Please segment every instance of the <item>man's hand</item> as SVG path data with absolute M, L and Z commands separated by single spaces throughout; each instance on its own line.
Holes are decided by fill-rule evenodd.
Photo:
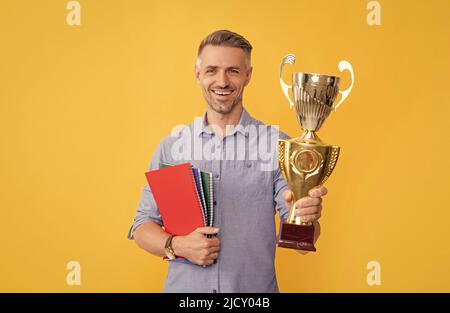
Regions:
M 296 209 L 296 216 L 299 216 L 302 222 L 316 222 L 321 217 L 322 205 L 322 199 L 321 197 L 326 195 L 328 191 L 325 186 L 317 186 L 319 187 L 312 188 L 309 192 L 309 196 L 304 197 L 296 201 L 295 205 Z M 293 192 L 287 189 L 284 193 L 285 204 L 288 209 L 290 208 L 293 197 Z
M 211 234 L 218 234 L 219 228 L 207 227 L 198 228 L 188 235 L 184 236 L 177 236 L 172 239 L 172 247 L 176 255 L 186 258 L 192 263 L 199 265 L 211 265 L 218 256 L 218 253 L 220 249 L 220 241 L 217 237 L 208 238 L 204 235 Z

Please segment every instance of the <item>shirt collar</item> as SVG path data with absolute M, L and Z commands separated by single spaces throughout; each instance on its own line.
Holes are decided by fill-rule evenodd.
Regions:
M 245 108 L 243 108 L 240 119 L 237 125 L 234 126 L 231 131 L 227 136 L 233 135 L 237 132 L 241 132 L 240 133 L 245 136 L 248 136 L 248 130 L 247 126 L 251 123 L 251 118 Z M 195 135 L 198 136 L 202 135 L 204 133 L 211 135 L 215 134 L 213 132 L 207 124 L 206 119 L 207 112 L 204 112 L 204 113 L 201 119 L 199 119 L 199 123 L 200 123 L 199 127 L 194 127 L 195 131 Z

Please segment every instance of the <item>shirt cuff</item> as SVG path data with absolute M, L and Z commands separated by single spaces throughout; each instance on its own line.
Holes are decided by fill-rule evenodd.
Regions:
M 150 221 L 154 222 L 161 226 L 163 226 L 163 224 L 161 220 L 155 218 L 147 217 L 143 219 L 138 220 L 140 221 L 135 221 L 133 225 L 130 228 L 127 237 L 130 240 L 134 240 L 134 234 L 137 228 L 144 223 Z

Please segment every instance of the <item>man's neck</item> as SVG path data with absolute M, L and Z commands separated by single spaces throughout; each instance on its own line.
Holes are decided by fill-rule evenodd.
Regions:
M 222 131 L 218 134 L 213 127 L 212 130 L 216 133 L 216 135 L 222 138 L 226 136 L 226 132 L 231 130 L 230 127 L 231 126 L 235 127 L 239 122 L 243 112 L 243 108 L 242 104 L 236 106 L 230 113 L 226 114 L 222 114 L 212 110 L 208 105 L 207 110 L 207 125 L 215 125 L 214 127 L 217 127 Z

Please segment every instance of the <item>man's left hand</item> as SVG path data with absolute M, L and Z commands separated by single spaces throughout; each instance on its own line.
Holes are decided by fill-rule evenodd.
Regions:
M 295 205 L 296 209 L 296 216 L 299 216 L 302 222 L 316 222 L 321 217 L 322 207 L 322 197 L 326 195 L 328 191 L 326 187 L 322 186 L 312 188 L 309 192 L 309 196 L 304 197 L 296 201 Z M 286 190 L 284 193 L 285 204 L 288 209 L 290 208 L 293 195 L 292 191 Z

